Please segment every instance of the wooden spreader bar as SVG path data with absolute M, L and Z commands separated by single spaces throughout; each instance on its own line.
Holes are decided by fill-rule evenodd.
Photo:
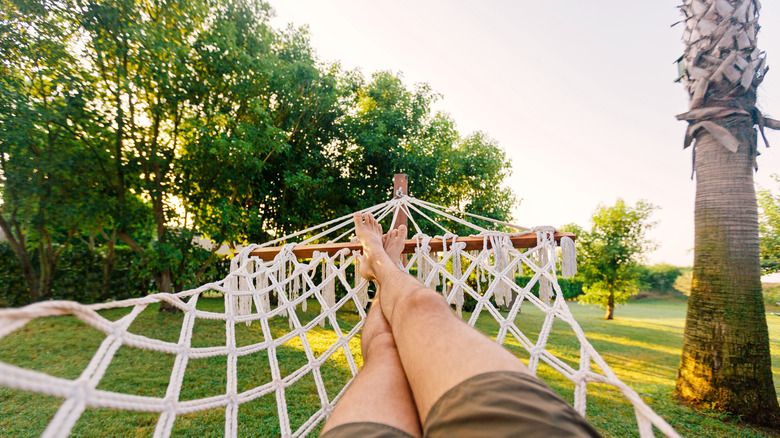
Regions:
M 327 253 L 331 256 L 346 248 L 354 250 L 362 251 L 362 245 L 358 242 L 345 242 L 328 244 L 300 245 L 294 248 L 293 252 L 298 259 L 312 258 L 314 252 Z M 531 248 L 537 245 L 537 238 L 535 233 L 510 237 L 511 242 L 515 248 Z M 251 252 L 250 256 L 258 257 L 265 261 L 269 261 L 274 259 L 281 249 L 281 247 L 277 246 L 257 249 Z M 478 237 L 467 236 L 465 237 L 458 237 L 455 241 L 466 243 L 465 250 L 483 250 L 483 237 Z M 413 239 L 406 239 L 403 254 L 414 252 L 417 245 L 417 240 Z M 443 250 L 442 239 L 433 238 L 430 242 L 431 252 L 438 252 Z M 556 232 L 553 237 L 558 245 L 562 237 L 568 237 L 575 239 L 574 233 L 560 232 Z M 449 248 L 452 244 L 451 238 L 446 242 Z M 488 238 L 488 249 L 490 246 L 490 241 Z

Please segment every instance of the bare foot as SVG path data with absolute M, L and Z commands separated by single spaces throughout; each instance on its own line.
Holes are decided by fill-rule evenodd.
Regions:
M 362 214 L 356 213 L 354 217 L 356 234 L 363 246 L 363 255 L 361 259 L 360 270 L 361 275 L 368 280 L 375 281 L 377 286 L 377 297 L 381 295 L 383 304 L 381 308 L 386 320 L 391 323 L 395 305 L 399 298 L 399 294 L 408 294 L 412 291 L 390 287 L 386 291 L 381 284 L 386 281 L 391 285 L 397 281 L 407 281 L 412 278 L 397 265 L 404 246 L 406 234 L 406 226 L 390 232 L 384 239 L 388 251 L 392 252 L 392 259 L 388 254 L 383 246 L 381 226 L 376 222 L 371 214 Z M 412 279 L 412 286 L 417 287 L 424 287 L 416 279 Z
M 392 330 L 385 316 L 381 307 L 379 290 L 377 290 L 368 313 L 361 335 L 361 349 L 364 360 L 378 349 L 395 348 L 395 342 L 392 336 Z M 382 247 L 391 261 L 397 263 L 403 250 L 406 237 L 407 229 L 402 224 L 399 228 L 392 230 L 381 236 Z M 368 265 L 367 260 L 365 264 L 361 264 L 361 272 L 364 265 Z
M 397 262 L 399 259 L 403 251 L 407 233 L 407 229 L 405 225 L 402 225 L 397 228 L 389 231 L 389 232 L 382 236 L 382 241 L 383 247 L 388 256 L 392 261 Z
M 375 280 L 376 278 L 373 268 L 373 265 L 378 262 L 387 260 L 388 256 L 383 247 L 381 226 L 370 213 L 362 214 L 356 212 L 353 218 L 355 225 L 355 232 L 363 247 L 363 254 L 360 265 L 360 273 L 362 277 L 368 280 Z

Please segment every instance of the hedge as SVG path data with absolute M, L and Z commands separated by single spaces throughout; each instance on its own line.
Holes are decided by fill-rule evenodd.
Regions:
M 65 251 L 61 256 L 55 272 L 54 282 L 50 299 L 71 300 L 83 303 L 93 303 L 105 300 L 117 300 L 144 296 L 157 291 L 153 275 L 149 270 L 144 256 L 133 251 L 127 246 L 117 246 L 115 250 L 115 261 L 110 280 L 109 293 L 107 297 L 101 297 L 103 277 L 103 256 L 99 253 L 82 246 L 74 246 Z M 23 277 L 20 266 L 8 242 L 0 242 L 0 307 L 9 307 L 29 304 L 29 292 Z M 202 277 L 204 282 L 218 280 L 227 275 L 229 268 L 229 259 L 217 258 Z M 186 288 L 194 287 L 191 281 L 183 281 Z

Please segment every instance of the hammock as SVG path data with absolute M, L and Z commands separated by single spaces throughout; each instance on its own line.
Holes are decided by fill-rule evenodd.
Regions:
M 351 214 L 266 243 L 245 247 L 231 262 L 231 273 L 220 281 L 174 294 L 160 293 L 137 299 L 89 305 L 65 301 L 40 302 L 18 309 L 0 309 L 0 339 L 16 331 L 33 319 L 57 315 L 73 315 L 106 335 L 80 378 L 70 380 L 0 362 L 0 385 L 65 398 L 42 437 L 66 437 L 87 408 L 106 408 L 159 413 L 154 437 L 169 437 L 177 416 L 224 407 L 224 436 L 237 437 L 239 428 L 238 413 L 245 402 L 275 399 L 280 433 L 285 437 L 308 436 L 324 422 L 358 370 L 359 344 L 355 342 L 365 319 L 369 283 L 358 275 L 360 243 L 343 239 L 354 234 Z M 405 244 L 409 259 L 403 268 L 428 286 L 442 293 L 458 314 L 469 314 L 468 323 L 473 326 L 485 314 L 497 322 L 496 342 L 522 346 L 529 356 L 528 367 L 536 374 L 541 360 L 574 384 L 574 409 L 585 416 L 588 383 L 601 383 L 613 386 L 633 405 L 640 437 L 653 437 L 653 426 L 669 437 L 680 436 L 630 388 L 620 380 L 588 341 L 569 310 L 557 280 L 558 253 L 564 277 L 576 273 L 573 240 L 549 227 L 528 229 L 401 195 L 391 200 L 364 210 L 392 227 L 406 216 L 415 235 Z M 164 398 L 97 389 L 117 351 L 124 346 L 174 355 L 175 359 Z M 226 386 L 223 394 L 186 400 L 180 398 L 188 363 L 210 357 L 226 357 Z M 167 302 L 184 312 L 178 342 L 172 342 L 132 332 L 131 324 L 149 304 Z M 291 387 L 305 378 L 314 381 L 319 409 L 293 428 L 288 404 Z M 580 344 L 579 364 L 556 356 L 546 348 L 555 319 L 569 325 Z M 224 325 L 225 345 L 193 347 L 194 325 L 206 319 Z M 271 379 L 259 385 L 238 372 L 237 362 L 253 355 L 266 357 Z M 542 312 L 544 320 L 535 342 L 514 324 L 530 304 Z M 293 370 L 277 357 L 292 342 L 305 354 L 305 363 Z M 209 292 L 224 296 L 224 313 L 198 309 L 198 299 Z M 326 375 L 337 356 L 345 358 L 349 372 L 343 382 L 332 382 Z M 248 325 L 262 336 L 262 340 L 243 344 L 236 339 Z M 113 322 L 98 312 L 112 308 L 129 308 L 129 313 Z M 505 229 L 515 228 L 515 233 L 490 230 L 467 221 L 465 217 Z M 329 345 L 313 345 L 314 333 L 328 333 Z M 470 236 L 457 237 L 446 226 L 472 230 Z M 426 227 L 433 227 L 442 234 L 432 237 L 424 232 Z M 308 317 L 307 306 L 320 306 L 318 314 Z M 290 330 L 273 329 L 285 317 Z M 517 284 L 518 273 L 531 277 L 525 284 Z M 272 246 L 304 236 L 301 242 Z M 355 317 L 355 323 L 345 323 L 345 313 Z

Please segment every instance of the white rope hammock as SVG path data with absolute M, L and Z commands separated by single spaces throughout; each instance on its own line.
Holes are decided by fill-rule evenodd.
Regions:
M 44 432 L 43 437 L 66 437 L 87 407 L 159 412 L 154 437 L 169 437 L 178 415 L 224 407 L 226 437 L 238 436 L 238 412 L 242 404 L 267 396 L 274 398 L 282 437 L 306 436 L 325 420 L 350 382 L 339 382 L 340 390 L 329 392 L 321 368 L 343 352 L 352 377 L 359 371 L 350 342 L 361 330 L 369 297 L 367 281 L 358 276 L 359 250 L 346 246 L 338 250 L 316 251 L 308 258 L 299 259 L 295 246 L 324 241 L 331 245 L 354 233 L 351 214 L 266 243 L 245 247 L 231 262 L 231 273 L 220 281 L 175 294 L 156 294 L 141 298 L 101 304 L 86 305 L 65 301 L 40 302 L 18 309 L 0 309 L 0 338 L 7 336 L 35 318 L 70 314 L 107 335 L 84 371 L 74 381 L 0 362 L 0 385 L 65 398 Z M 484 312 L 498 323 L 497 343 L 513 339 L 530 354 L 529 367 L 535 374 L 541 360 L 574 384 L 574 408 L 585 416 L 588 383 L 604 383 L 616 387 L 634 407 L 640 437 L 653 437 L 653 426 L 669 437 L 680 436 L 630 388 L 620 381 L 587 339 L 566 304 L 555 273 L 558 256 L 553 228 L 542 227 L 531 230 L 480 216 L 468 214 L 403 195 L 365 210 L 395 225 L 400 211 L 407 213 L 414 234 L 415 248 L 404 268 L 428 286 L 441 292 L 459 315 L 468 296 L 477 302 L 467 322 L 473 326 Z M 124 345 L 176 356 L 165 397 L 150 397 L 97 389 L 117 351 Z M 224 395 L 181 401 L 182 385 L 189 361 L 216 356 L 226 357 L 227 375 Z M 178 343 L 132 333 L 129 328 L 137 316 L 150 304 L 164 301 L 182 310 L 184 315 Z M 292 431 L 286 390 L 305 376 L 312 375 L 321 407 L 301 425 Z M 580 344 L 579 364 L 576 368 L 547 350 L 546 346 L 555 319 L 568 323 Z M 271 381 L 239 392 L 238 358 L 263 352 L 267 355 Z M 213 347 L 192 347 L 194 322 L 202 319 L 224 321 L 226 345 Z M 276 352 L 282 345 L 299 338 L 308 363 L 283 377 Z M 545 319 L 534 342 L 514 324 L 523 305 L 531 304 L 542 311 Z M 471 251 L 446 227 L 433 220 L 432 215 L 474 230 L 482 242 L 481 250 Z M 238 324 L 260 324 L 264 341 L 239 347 L 235 339 Z M 199 310 L 196 305 L 201 294 L 212 291 L 224 294 L 225 313 Z M 333 331 L 333 344 L 316 355 L 306 334 L 317 327 Z M 562 237 L 562 274 L 570 277 L 576 272 L 573 241 Z M 344 332 L 338 316 L 350 302 L 359 314 L 359 322 Z M 514 234 L 488 230 L 465 221 L 465 216 L 520 230 Z M 275 339 L 268 321 L 287 317 L 290 331 Z M 431 248 L 432 237 L 423 233 L 423 219 L 437 225 L 441 245 Z M 511 237 L 536 234 L 536 243 L 525 249 L 514 248 Z M 133 309 L 125 316 L 113 322 L 97 312 L 111 308 Z M 298 315 L 316 300 L 322 311 L 308 322 Z M 304 236 L 300 242 L 283 244 L 269 261 L 261 256 L 263 249 Z M 532 275 L 527 284 L 516 283 L 517 272 Z M 271 293 L 276 295 L 279 304 L 271 306 Z M 531 289 L 539 284 L 539 298 Z M 595 363 L 601 373 L 590 368 Z M 508 313 L 496 307 L 509 307 Z

